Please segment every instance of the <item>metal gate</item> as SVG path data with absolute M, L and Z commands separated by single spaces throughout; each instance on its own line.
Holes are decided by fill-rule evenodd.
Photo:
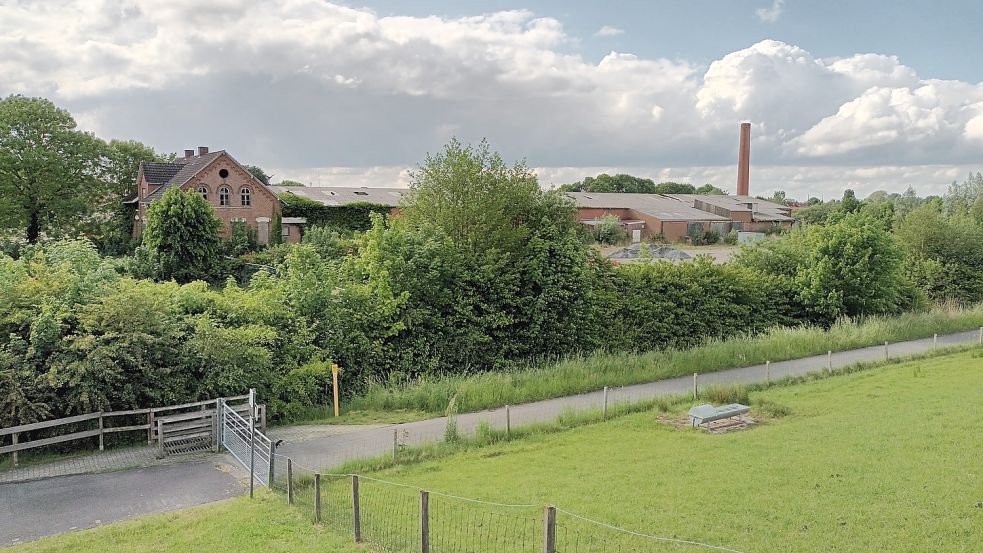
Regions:
M 269 487 L 274 475 L 274 449 L 272 441 L 256 427 L 256 405 L 252 393 L 250 399 L 249 419 L 245 418 L 223 402 L 221 410 L 221 434 L 220 438 L 222 446 L 238 460 L 246 470 L 250 471 L 251 477 Z

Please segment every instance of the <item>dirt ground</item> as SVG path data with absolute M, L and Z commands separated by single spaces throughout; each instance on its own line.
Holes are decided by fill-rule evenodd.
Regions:
M 713 258 L 714 262 L 720 264 L 728 262 L 739 250 L 739 246 L 734 246 L 719 244 L 704 246 L 699 246 L 677 245 L 673 244 L 671 246 L 686 253 L 694 258 L 699 255 L 708 255 Z M 610 246 L 595 245 L 602 255 L 606 257 L 613 253 L 626 247 L 628 245 Z M 622 263 L 630 263 L 634 260 L 617 260 Z

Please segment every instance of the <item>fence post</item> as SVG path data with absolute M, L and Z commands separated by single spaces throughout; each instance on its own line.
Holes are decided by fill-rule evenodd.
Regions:
M 155 423 L 154 411 L 151 409 L 148 413 L 148 445 L 151 445 L 153 442 L 153 435 L 154 431 Z
M 288 505 L 294 505 L 293 475 L 292 464 L 292 459 L 288 457 L 287 460 L 287 493 Z
M 420 520 L 421 542 L 421 553 L 429 553 L 430 549 L 429 522 L 429 493 L 425 490 L 420 490 Z
M 160 419 L 157 419 L 157 432 L 158 454 L 159 459 L 164 457 L 164 431 L 163 429 L 164 425 L 164 421 Z
M 770 360 L 769 360 L 767 361 L 766 362 L 766 384 L 770 385 L 771 380 L 770 367 Z
M 18 451 L 13 451 L 12 454 L 12 461 L 15 468 L 18 466 Z M 18 445 L 19 439 L 18 433 L 12 433 L 12 445 Z
M 393 429 L 393 441 L 392 456 L 394 463 L 397 459 L 398 449 L 398 429 Z
M 314 512 L 315 523 L 321 523 L 321 476 L 319 473 L 315 473 L 314 477 L 314 481 L 315 503 L 314 502 L 315 514 Z
M 260 406 L 261 412 L 260 410 L 261 416 L 261 431 L 265 433 L 267 430 L 267 416 L 266 418 L 267 412 L 265 404 L 261 404 Z
M 362 541 L 361 536 L 361 522 L 360 509 L 359 486 L 359 479 L 358 475 L 352 475 L 353 509 L 353 521 L 354 539 L 356 543 L 360 543 Z
M 888 361 L 889 359 L 888 341 L 885 341 L 884 344 L 885 361 Z
M 250 428 L 250 438 L 249 447 L 250 451 L 249 462 L 250 477 L 249 486 L 250 498 L 254 498 L 255 464 L 255 427 L 256 419 L 255 390 L 250 388 L 249 393 L 250 420 L 249 418 Z
M 99 437 L 98 435 L 99 441 L 99 450 L 104 452 L 104 420 L 101 411 L 98 419 Z
M 608 409 L 608 389 L 606 385 L 603 390 L 603 418 L 607 419 Z
M 979 332 L 979 336 L 978 340 L 980 344 L 983 344 L 983 327 L 980 327 Z
M 216 401 L 215 413 L 213 421 L 214 423 L 214 432 L 213 436 L 214 444 L 213 450 L 217 452 L 221 450 L 223 439 L 224 422 L 225 402 L 223 398 L 218 398 Z
M 698 399 L 698 373 L 693 372 L 693 398 L 694 400 Z
M 828 349 L 827 358 L 827 368 L 828 372 L 832 373 L 832 364 L 831 357 L 832 351 Z
M 269 448 L 269 465 L 268 484 L 268 488 L 273 489 L 275 478 L 275 447 L 274 442 L 271 441 Z
M 545 508 L 544 521 L 544 553 L 556 553 L 556 511 L 555 507 L 550 505 Z
M 937 333 L 933 335 L 933 351 L 937 349 L 938 339 L 938 335 Z
M 510 435 L 511 429 L 510 410 L 510 406 L 505 404 L 506 431 L 507 435 Z

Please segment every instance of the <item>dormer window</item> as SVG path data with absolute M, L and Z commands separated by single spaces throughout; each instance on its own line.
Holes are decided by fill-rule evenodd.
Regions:
M 208 188 L 204 185 L 199 185 L 196 190 L 198 194 L 200 194 L 203 199 L 207 201 L 208 201 L 209 192 Z
M 219 206 L 230 206 L 230 189 L 224 186 L 219 189 Z
M 251 206 L 251 190 L 247 187 L 243 187 L 240 191 L 240 198 L 242 206 Z

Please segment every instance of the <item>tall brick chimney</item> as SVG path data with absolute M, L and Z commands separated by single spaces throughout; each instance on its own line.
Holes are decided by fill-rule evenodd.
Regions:
M 749 175 L 750 153 L 750 136 L 751 124 L 747 122 L 741 124 L 740 131 L 739 161 L 738 166 L 737 195 L 742 196 L 749 196 Z

